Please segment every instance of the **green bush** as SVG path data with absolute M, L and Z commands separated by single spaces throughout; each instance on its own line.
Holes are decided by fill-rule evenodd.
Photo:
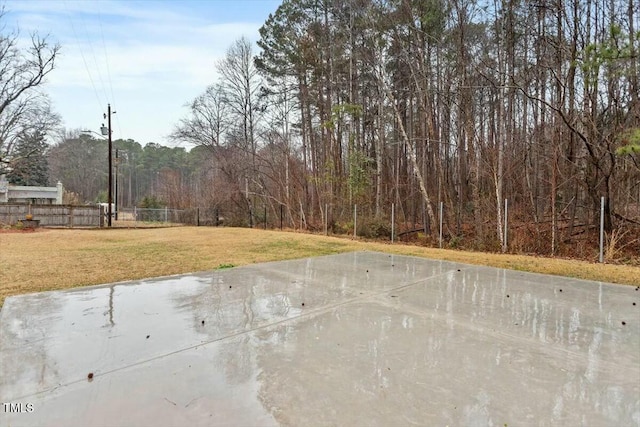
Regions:
M 381 219 L 365 219 L 358 223 L 357 235 L 361 237 L 372 238 L 390 238 L 391 234 L 391 225 L 389 221 Z
M 330 229 L 332 234 L 342 235 L 346 234 L 353 233 L 353 222 L 344 223 L 338 222 L 333 222 L 333 223 L 329 225 L 329 229 Z
M 457 249 L 461 248 L 463 240 L 462 236 L 457 235 L 453 235 L 450 239 L 449 244 L 449 248 L 453 249 Z
M 140 203 L 140 208 L 155 209 L 159 209 L 165 207 L 165 204 L 161 201 L 156 197 L 156 196 L 153 195 L 149 196 L 145 196 Z

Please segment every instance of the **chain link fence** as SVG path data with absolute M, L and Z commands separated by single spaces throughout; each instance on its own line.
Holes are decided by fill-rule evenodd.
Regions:
M 114 215 L 114 219 L 118 225 L 130 226 L 134 224 L 139 225 L 161 225 L 163 224 L 172 225 L 221 226 L 224 222 L 224 218 L 217 208 L 190 208 L 186 209 L 158 208 L 124 208 L 118 209 Z

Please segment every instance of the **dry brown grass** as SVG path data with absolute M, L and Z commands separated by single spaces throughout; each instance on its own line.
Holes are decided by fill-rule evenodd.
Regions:
M 491 266 L 633 285 L 640 285 L 640 268 L 617 265 L 602 265 L 580 261 L 512 255 L 468 252 L 373 242 L 354 241 L 349 239 L 296 233 L 233 228 L 180 227 L 156 229 L 111 229 L 75 230 L 65 229 L 47 230 L 31 233 L 0 233 L 0 305 L 7 296 L 25 293 L 66 288 L 206 270 L 231 265 L 237 266 L 253 263 L 362 250 L 380 251 Z

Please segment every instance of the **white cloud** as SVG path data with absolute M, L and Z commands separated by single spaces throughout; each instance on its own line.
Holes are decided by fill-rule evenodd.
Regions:
M 143 143 L 149 141 L 162 142 L 186 111 L 182 106 L 204 91 L 207 85 L 214 83 L 216 78 L 215 63 L 221 59 L 232 42 L 243 35 L 253 41 L 258 40 L 258 29 L 271 11 L 275 11 L 278 2 L 263 2 L 263 6 L 272 3 L 270 10 L 254 22 L 246 22 L 246 13 L 225 22 L 215 22 L 216 13 L 199 13 L 186 8 L 180 9 L 181 2 L 55 1 L 12 1 L 7 4 L 9 22 L 18 22 L 23 37 L 35 30 L 42 34 L 50 34 L 51 40 L 59 42 L 63 46 L 55 70 L 49 76 L 45 90 L 50 93 L 54 106 L 70 128 L 98 127 L 107 102 L 112 102 L 119 113 L 114 125 L 116 137 L 131 138 Z M 197 6 L 221 6 L 222 2 L 198 2 Z

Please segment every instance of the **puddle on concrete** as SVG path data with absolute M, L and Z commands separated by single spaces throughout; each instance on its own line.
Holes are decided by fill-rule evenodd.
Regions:
M 272 342 L 261 353 L 263 396 L 268 396 L 267 406 L 283 407 L 293 399 L 292 408 L 304 406 L 304 413 L 291 409 L 282 412 L 290 425 L 298 425 L 310 417 L 322 425 L 339 418 L 345 425 L 524 425 L 635 425 L 640 419 L 640 358 L 638 340 L 640 321 L 638 314 L 626 313 L 634 322 L 634 328 L 625 331 L 600 325 L 598 318 L 583 315 L 581 321 L 570 311 L 551 305 L 538 327 L 538 334 L 531 333 L 534 316 L 521 328 L 500 327 L 499 309 L 491 309 L 490 298 L 465 301 L 464 294 L 428 292 L 430 282 L 406 289 L 399 301 L 380 298 L 369 304 L 355 303 L 311 319 L 301 319 L 257 334 Z M 545 328 L 557 335 L 557 340 L 541 340 L 539 335 Z M 318 407 L 302 404 L 315 396 L 323 396 L 323 404 Z M 506 310 L 506 321 L 519 318 L 518 310 Z M 482 320 L 473 317 L 469 312 L 487 310 Z M 433 287 L 447 289 L 448 283 L 434 280 Z M 286 392 L 291 385 L 297 388 L 292 397 Z M 437 306 L 445 307 L 441 314 L 433 309 Z M 323 411 L 321 407 L 331 407 L 333 412 Z
M 152 422 L 156 425 L 320 424 L 369 425 L 447 424 L 452 425 L 590 424 L 639 424 L 640 416 L 640 310 L 631 301 L 640 302 L 640 293 L 631 288 L 378 253 L 360 252 L 88 288 L 8 298 L 0 315 L 0 401 L 34 401 L 39 412 L 7 415 L 11 425 L 99 425 L 104 418 L 121 425 Z M 88 372 L 96 374 L 89 383 Z

